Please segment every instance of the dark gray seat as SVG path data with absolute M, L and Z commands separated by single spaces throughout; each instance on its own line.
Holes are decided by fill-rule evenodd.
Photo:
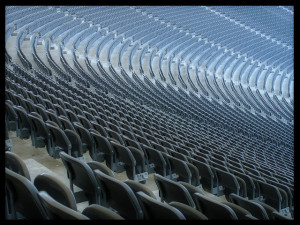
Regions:
M 107 175 L 99 170 L 95 170 L 94 172 L 97 180 L 101 183 L 101 187 L 102 187 L 105 194 L 104 196 L 106 205 L 106 207 L 110 207 L 117 211 L 119 215 L 120 215 L 126 219 L 143 219 L 144 215 L 141 207 L 133 191 L 128 185 L 121 181 L 117 179 Z
M 29 180 L 31 180 L 29 171 L 26 165 L 22 159 L 21 157 L 20 157 L 16 154 L 12 152 L 8 151 L 6 151 L 5 154 L 5 167 L 25 177 Z
M 80 137 L 74 130 L 66 129 L 64 131 L 69 140 L 71 144 L 71 156 L 75 157 L 75 158 L 84 156 L 83 155 L 83 152 L 81 139 Z
M 89 130 L 82 126 L 80 123 L 74 122 L 73 124 L 75 129 L 79 136 L 81 140 L 83 154 L 84 153 L 88 151 L 92 159 L 94 159 L 95 149 L 95 145 L 94 140 L 89 131 Z
M 62 151 L 59 154 L 64 165 L 67 171 L 68 176 L 70 183 L 70 189 L 74 194 L 76 199 L 76 203 L 88 200 L 90 205 L 91 204 L 102 204 L 101 199 L 101 188 L 98 183 L 92 170 L 86 163 L 69 155 Z M 83 190 L 82 191 L 74 193 L 74 184 L 75 185 Z M 82 192 L 84 195 L 83 198 L 79 197 Z
M 14 107 L 7 102 L 5 102 L 5 115 L 6 115 L 5 117 L 7 121 L 8 129 L 10 131 L 16 131 L 18 128 L 18 116 L 14 109 L 12 108 Z
M 237 220 L 238 218 L 234 211 L 228 206 L 211 198 L 210 198 L 199 193 L 194 193 L 194 198 L 196 201 L 197 208 L 210 220 Z
M 292 220 L 294 219 L 288 216 L 282 215 L 281 213 L 277 212 L 273 212 L 274 220 Z
M 32 145 L 36 148 L 42 148 L 46 146 L 47 150 L 49 147 L 50 132 L 42 118 L 39 114 L 35 112 L 32 112 L 28 114 L 28 117 L 31 121 L 31 137 Z
M 16 129 L 17 138 L 18 137 L 22 139 L 27 139 L 30 137 L 31 133 L 31 127 L 29 118 L 28 118 L 26 110 L 21 106 L 13 106 L 13 108 L 18 116 L 18 129 Z
M 46 173 L 42 173 L 42 174 L 37 175 L 34 180 L 34 184 L 38 191 L 44 191 L 48 193 L 53 199 L 70 208 L 76 211 L 77 209 L 76 200 L 74 195 L 70 189 L 60 180 L 54 176 Z
M 38 219 L 42 220 L 48 218 L 48 213 L 42 205 L 38 196 L 38 191 L 32 182 L 22 175 L 18 174 L 7 168 L 5 168 L 5 183 L 7 202 L 6 207 L 6 211 L 7 209 L 6 215 L 8 219 Z
M 72 123 L 66 116 L 61 115 L 57 117 L 59 118 L 57 119 L 59 119 L 63 130 L 69 129 L 70 130 L 76 131 Z
M 108 167 L 104 164 L 97 161 L 90 161 L 86 163 L 91 167 L 91 168 L 94 172 L 94 170 L 98 169 L 104 173 L 110 176 L 115 177 L 114 172 Z
M 194 208 L 196 207 L 196 206 L 190 194 L 186 188 L 181 184 L 177 182 L 173 181 L 158 174 L 154 174 L 154 179 L 157 186 L 159 190 L 159 194 L 162 202 L 164 201 L 168 203 L 172 201 L 175 201 L 183 203 L 189 205 Z
M 177 209 L 176 208 L 169 205 L 167 203 L 163 203 L 155 199 L 150 197 L 146 194 L 143 192 L 137 192 L 137 196 L 144 213 L 144 218 L 147 220 L 185 220 L 185 218 L 183 214 Z
M 96 204 L 92 204 L 88 206 L 82 211 L 82 214 L 92 220 L 124 220 L 124 218 L 118 214 L 108 208 Z
M 39 192 L 39 198 L 46 209 L 49 215 L 49 218 L 52 220 L 87 220 L 90 219 L 79 212 L 72 209 L 60 203 L 52 198 L 48 193 L 44 191 L 40 191 L 42 192 Z
M 186 219 L 187 220 L 208 220 L 208 218 L 201 212 L 192 207 L 185 204 L 178 202 L 174 201 L 169 203 L 167 203 L 171 206 L 178 209 L 184 216 Z
M 156 199 L 156 197 L 152 191 L 145 185 L 141 183 L 137 182 L 133 180 L 125 180 L 124 183 L 125 183 L 132 189 L 135 194 L 140 191 L 144 192 L 144 193 L 153 198 Z

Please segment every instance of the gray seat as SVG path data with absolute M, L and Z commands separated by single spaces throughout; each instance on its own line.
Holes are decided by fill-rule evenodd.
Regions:
M 79 135 L 73 130 L 67 129 L 64 130 L 64 131 L 66 135 L 70 142 L 71 146 L 71 155 L 76 158 L 78 157 L 82 157 L 83 156 L 83 152 L 81 139 Z
M 178 209 L 184 216 L 186 219 L 187 220 L 208 220 L 208 218 L 201 212 L 192 207 L 185 204 L 178 202 L 174 201 L 169 203 L 167 203 L 171 206 Z
M 93 204 L 88 206 L 82 211 L 82 214 L 92 220 L 124 220 L 124 218 L 118 214 L 108 208 L 99 205 Z
M 240 206 L 247 210 L 255 217 L 262 220 L 269 220 L 268 214 L 267 213 L 265 209 L 261 205 L 256 202 L 252 201 L 237 195 L 233 193 L 229 195 L 231 202 Z
M 42 205 L 38 196 L 38 191 L 31 181 L 22 175 L 18 174 L 7 168 L 5 168 L 5 185 L 7 202 L 6 207 L 7 212 L 6 215 L 8 219 L 38 219 L 42 220 L 48 218 L 48 213 Z
M 185 220 L 185 218 L 183 214 L 177 209 L 176 208 L 171 206 L 166 203 L 163 203 L 157 200 L 152 198 L 143 192 L 137 192 L 137 196 L 143 210 L 144 214 L 146 220 Z
M 112 177 L 115 177 L 114 172 L 104 164 L 96 161 L 90 161 L 86 163 L 91 167 L 91 168 L 94 172 L 94 170 L 98 169 L 104 173 Z
M 94 140 L 91 135 L 88 129 L 82 126 L 80 123 L 74 122 L 73 124 L 76 131 L 80 137 L 82 146 L 83 153 L 87 152 L 88 151 L 92 159 L 94 158 L 95 150 L 95 145 Z
M 39 114 L 35 112 L 32 112 L 28 114 L 28 117 L 31 121 L 31 137 L 32 145 L 36 148 L 42 148 L 46 146 L 47 150 L 49 147 L 50 132 L 42 118 Z
M 120 215 L 126 219 L 143 219 L 144 217 L 142 209 L 133 191 L 128 185 L 121 181 L 117 179 L 107 175 L 99 170 L 95 170 L 94 172 L 97 179 L 101 185 L 103 189 L 106 207 L 110 207 L 117 211 L 119 215 Z
M 288 216 L 282 215 L 281 213 L 274 211 L 276 212 L 273 212 L 274 221 L 275 220 L 292 220 L 294 219 Z
M 34 186 L 36 187 L 39 192 L 44 191 L 48 193 L 53 199 L 66 206 L 76 211 L 77 209 L 76 200 L 74 195 L 72 192 L 64 183 L 54 176 L 46 173 L 42 173 L 42 174 L 37 175 L 34 180 Z
M 194 193 L 194 198 L 196 201 L 197 208 L 210 220 L 237 220 L 238 218 L 234 211 L 228 206 L 211 198 L 210 198 L 199 193 Z
M 245 220 L 249 219 L 249 218 L 245 216 L 250 215 L 251 215 L 251 213 L 245 209 L 238 205 L 230 202 L 225 201 L 227 202 L 221 202 L 224 204 L 230 207 L 236 214 L 238 218 L 238 220 Z
M 14 107 L 7 102 L 5 102 L 5 116 L 6 114 L 5 118 L 7 119 L 8 130 L 11 131 L 16 131 L 18 128 L 18 116 L 14 109 L 12 108 Z
M 177 182 L 173 181 L 158 174 L 154 174 L 154 179 L 157 186 L 159 190 L 159 194 L 162 202 L 164 201 L 168 203 L 172 201 L 175 201 L 183 203 L 188 205 L 194 208 L 196 208 L 196 206 L 190 194 L 186 188 L 181 184 Z
M 29 180 L 31 180 L 29 171 L 26 165 L 22 159 L 21 157 L 20 157 L 16 154 L 12 152 L 8 151 L 6 151 L 5 154 L 5 167 L 25 177 Z
M 125 180 L 124 183 L 125 183 L 132 189 L 135 194 L 140 191 L 144 192 L 144 193 L 153 198 L 156 199 L 156 197 L 152 191 L 144 184 L 137 182 L 133 180 Z
M 16 129 L 17 138 L 18 137 L 22 139 L 27 139 L 30 137 L 31 133 L 31 127 L 29 118 L 28 118 L 26 110 L 21 106 L 13 106 L 13 108 L 18 116 L 18 129 Z
M 92 170 L 86 163 L 67 154 L 61 151 L 59 154 L 62 161 L 67 171 L 68 176 L 70 183 L 70 188 L 74 195 L 77 203 L 88 200 L 90 204 L 101 204 L 101 189 L 98 183 Z M 82 191 L 76 193 L 75 194 L 73 184 L 82 189 Z M 83 192 L 83 196 L 81 195 Z
M 40 191 L 38 195 L 44 207 L 45 207 L 49 214 L 50 219 L 53 220 L 87 220 L 90 219 L 79 212 L 72 209 L 60 203 L 52 198 L 48 193 L 44 191 Z

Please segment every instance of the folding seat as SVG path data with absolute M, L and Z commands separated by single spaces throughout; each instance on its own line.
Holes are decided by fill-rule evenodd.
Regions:
M 95 161 L 92 160 L 92 161 L 87 162 L 87 163 L 93 171 L 97 169 L 98 169 L 102 172 L 110 176 L 115 177 L 114 172 L 103 163 L 102 163 Z
M 141 144 L 148 145 L 146 146 L 152 147 L 152 145 L 149 140 L 144 137 L 141 136 L 137 134 L 136 133 L 135 137 L 137 141 Z
M 124 218 L 110 209 L 96 204 L 92 204 L 88 206 L 82 211 L 82 214 L 92 220 L 124 220 Z
M 123 140 L 124 138 L 131 139 L 133 141 L 137 141 L 134 134 L 133 133 L 133 132 L 127 130 L 127 129 L 120 127 L 119 128 L 119 129 L 122 135 L 123 135 Z
M 192 153 L 191 156 L 192 160 L 194 159 L 198 161 L 202 162 L 206 164 L 209 164 L 208 159 L 209 161 L 208 156 L 207 156 L 202 153 L 203 154 L 199 154 L 198 152 L 196 153 Z
M 15 131 L 19 129 L 18 124 L 18 119 L 19 119 L 17 114 L 12 106 L 13 105 L 11 105 L 7 102 L 5 102 L 5 117 L 7 121 L 8 129 L 10 131 Z
M 155 199 L 156 199 L 156 197 L 152 191 L 145 185 L 136 181 L 132 180 L 125 180 L 124 183 L 128 185 L 132 190 L 135 194 L 136 196 L 136 193 L 140 191 Z
M 171 206 L 178 209 L 184 216 L 186 219 L 187 220 L 208 220 L 208 218 L 201 212 L 192 207 L 182 203 L 174 201 L 173 201 L 169 203 L 167 203 Z
M 121 132 L 118 125 L 115 124 L 108 121 L 106 122 L 108 126 L 108 128 L 109 128 L 114 131 L 120 134 L 121 134 Z
M 118 133 L 114 131 L 109 128 L 106 127 L 104 128 L 108 134 L 108 137 L 117 142 L 123 145 L 125 145 L 125 143 L 121 135 Z
M 67 101 L 65 101 L 64 104 L 65 105 L 64 109 L 67 110 L 67 109 L 72 112 L 74 112 L 73 106 Z
M 45 106 L 46 109 L 51 109 L 55 111 L 55 108 L 53 104 L 50 100 L 47 99 L 43 99 Z
M 251 213 L 242 207 L 238 205 L 231 202 L 225 201 L 223 202 L 221 202 L 221 203 L 226 205 L 230 207 L 235 213 L 237 216 L 238 220 L 246 220 L 250 219 L 248 217 L 250 214 L 252 217 Z
M 134 134 L 139 135 L 141 137 L 145 138 L 143 131 L 142 131 L 138 128 L 137 128 L 131 124 L 130 125 L 132 130 Z
M 188 156 L 185 155 L 173 150 L 169 149 L 167 149 L 167 150 L 169 154 L 170 155 L 178 159 L 183 161 L 188 162 Z
M 29 138 L 31 133 L 31 129 L 30 122 L 28 118 L 27 113 L 25 110 L 22 106 L 13 106 L 13 108 L 15 111 L 18 117 L 17 124 L 18 129 L 16 129 L 17 138 L 18 137 L 22 139 L 27 139 Z
M 47 150 L 49 147 L 49 143 L 50 133 L 45 123 L 42 118 L 38 113 L 32 112 L 28 114 L 28 118 L 31 120 L 31 136 L 32 146 L 34 146 L 36 148 L 42 148 L 46 146 Z
M 96 123 L 96 118 L 95 120 L 94 115 L 86 111 L 83 111 L 84 114 L 87 119 L 91 122 L 91 121 L 95 121 Z M 95 109 L 90 109 L 93 110 Z
M 59 154 L 59 155 L 67 171 L 68 176 L 70 183 L 70 188 L 74 195 L 77 203 L 82 202 L 88 200 L 89 204 L 98 204 L 103 205 L 102 198 L 103 194 L 101 188 L 98 183 L 92 170 L 86 163 L 74 157 L 73 157 L 62 151 Z M 81 191 L 74 193 L 74 184 L 75 185 L 83 190 Z
M 246 197 L 247 192 L 246 189 L 246 185 L 244 180 L 228 172 L 220 170 L 221 169 L 214 168 L 215 171 L 217 176 L 218 183 L 219 189 L 218 187 L 219 192 L 218 195 L 226 194 L 225 195 L 225 197 L 228 198 L 230 193 L 234 193 L 243 197 Z M 219 187 L 222 186 L 221 188 Z
M 48 113 L 47 115 L 46 110 L 44 106 L 40 104 L 36 104 L 35 107 L 37 113 L 40 114 L 44 122 L 48 121 L 49 120 Z
M 93 128 L 93 127 L 89 120 L 84 116 L 78 114 L 77 116 L 80 122 L 84 128 L 88 129 Z
M 154 174 L 154 179 L 157 186 L 159 190 L 159 195 L 163 203 L 164 201 L 168 203 L 172 201 L 177 201 L 195 208 L 196 206 L 194 202 L 187 189 L 181 184 L 175 181 L 173 181 L 158 174 Z
M 95 176 L 101 185 L 105 194 L 105 199 L 106 207 L 111 208 L 117 212 L 121 216 L 126 219 L 135 219 L 139 220 L 145 218 L 141 207 L 133 191 L 128 185 L 121 181 L 105 174 L 99 170 L 94 170 Z
M 5 167 L 5 179 L 6 201 L 7 199 L 6 206 L 6 219 L 48 219 L 48 213 L 42 205 L 38 196 L 38 191 L 35 187 L 33 183 L 25 177 L 16 173 L 9 169 Z
M 209 197 L 196 193 L 194 194 L 194 198 L 196 201 L 197 209 L 201 211 L 209 220 L 237 220 L 238 218 L 234 211 L 228 206 Z
M 191 151 L 189 151 L 185 149 L 178 146 L 174 146 L 175 150 L 176 151 L 185 155 L 189 157 L 191 157 Z
M 65 129 L 64 132 L 69 140 L 71 144 L 71 156 L 76 157 L 74 158 L 82 157 L 84 152 L 83 151 L 83 145 L 80 137 L 76 131 L 68 129 Z
M 165 147 L 159 144 L 158 144 L 151 142 L 152 145 L 154 149 L 155 149 L 161 152 L 169 153 Z
M 230 199 L 232 203 L 236 204 L 247 210 L 255 217 L 261 220 L 269 220 L 268 214 L 267 213 L 265 209 L 261 205 L 256 202 L 247 199 L 237 195 L 238 194 L 231 193 L 229 196 Z
M 169 205 L 170 204 L 163 203 L 157 200 L 150 197 L 144 193 L 142 192 L 137 192 L 137 194 L 139 201 L 144 213 L 144 218 L 147 220 L 184 220 L 186 219 L 182 213 L 176 208 Z
M 59 158 L 59 152 L 62 151 L 66 152 L 67 154 L 71 155 L 71 147 L 72 149 L 71 143 L 63 130 L 55 123 L 51 121 L 49 121 L 45 123 L 45 124 L 48 129 L 50 134 L 49 143 L 49 147 L 47 150 L 49 155 L 54 158 Z
M 276 212 L 273 212 L 274 221 L 275 220 L 293 220 L 293 218 L 288 216 L 282 215 L 281 213 L 274 211 Z
M 102 135 L 102 136 L 107 137 L 109 136 L 107 132 L 106 131 L 103 126 L 93 121 L 91 121 L 91 125 L 92 124 L 94 129 Z
M 281 212 L 282 208 L 283 210 L 282 203 L 282 199 L 283 199 L 278 187 L 274 186 L 274 185 L 263 182 L 258 180 L 257 182 L 258 182 L 260 190 L 260 194 L 264 197 L 263 202 L 264 202 L 269 205 L 276 209 L 277 211 Z M 285 195 L 287 194 L 284 191 Z
M 77 114 L 76 114 L 72 111 L 68 109 L 65 109 L 65 111 L 69 119 L 72 123 L 76 122 L 80 123 L 80 121 L 77 116 Z
M 30 99 L 25 99 L 23 100 L 26 105 L 27 113 L 34 112 L 36 112 L 35 106 L 34 102 Z
M 60 119 L 61 128 L 64 130 L 68 129 L 71 130 L 76 131 L 73 125 L 70 121 L 66 116 L 61 115 L 59 116 L 58 117 L 59 121 Z
M 197 160 L 191 160 L 192 164 L 196 166 L 197 167 L 199 172 L 199 176 L 201 177 L 201 184 L 204 190 L 205 190 L 213 194 L 217 194 L 218 188 L 217 178 L 216 175 L 209 165 L 204 163 Z
M 53 199 L 66 206 L 76 211 L 77 209 L 76 200 L 73 193 L 72 192 L 63 182 L 54 176 L 47 173 L 42 173 L 38 175 L 37 175 L 34 180 L 34 185 L 37 189 L 39 192 L 44 191 L 48 193 Z
M 148 178 L 148 174 L 146 171 L 144 153 L 139 150 L 132 147 L 126 147 L 115 142 L 111 142 L 112 146 L 115 151 L 118 164 L 123 165 L 125 171 L 128 178 L 139 182 L 145 182 Z
M 244 168 L 245 173 L 250 174 L 251 174 L 261 177 L 261 175 L 259 171 L 257 170 L 243 165 L 243 170 Z
M 29 171 L 26 165 L 22 159 L 16 154 L 12 152 L 8 151 L 6 151 L 5 154 L 5 167 L 13 171 L 14 172 L 19 174 L 25 177 L 29 180 L 31 180 Z
M 41 202 L 47 211 L 49 215 L 49 219 L 54 220 L 60 219 L 61 220 L 88 220 L 90 219 L 79 212 L 72 209 L 60 203 L 52 198 L 47 192 L 43 191 L 42 191 L 38 193 L 39 198 Z
M 172 147 L 174 146 L 168 142 L 161 139 L 158 139 L 159 143 L 163 146 L 172 150 L 176 150 Z
M 145 153 L 147 160 L 148 165 L 147 166 L 148 170 L 148 174 L 156 173 L 161 175 L 165 177 L 170 175 L 171 171 L 170 172 L 170 167 L 167 163 L 164 157 L 161 152 L 153 148 L 142 144 L 142 147 Z
M 49 120 L 55 122 L 61 129 L 62 127 L 62 125 L 60 120 L 59 120 L 57 115 L 55 111 L 53 110 L 50 109 L 46 110 L 46 112 L 48 116 Z
M 73 124 L 75 129 L 79 136 L 81 140 L 82 147 L 83 153 L 87 152 L 88 151 L 90 156 L 93 158 L 95 153 L 95 145 L 94 140 L 91 135 L 88 129 L 82 126 L 80 123 L 74 122 Z
M 18 94 L 16 95 L 15 96 L 15 97 L 17 104 L 15 104 L 15 105 L 23 107 L 27 112 L 27 106 L 24 101 L 25 97 L 22 96 L 24 95 Z

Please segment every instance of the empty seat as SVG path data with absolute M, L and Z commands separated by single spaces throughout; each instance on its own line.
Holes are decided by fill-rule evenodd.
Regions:
M 16 154 L 12 152 L 8 151 L 6 151 L 5 154 L 5 167 L 25 177 L 29 180 L 31 180 L 29 171 L 26 165 L 22 159 L 21 157 L 20 157 Z
M 38 191 L 31 181 L 25 177 L 16 173 L 9 169 L 5 167 L 5 184 L 7 201 L 8 205 L 7 212 L 7 218 L 14 219 L 38 219 L 42 220 L 48 218 L 48 213 L 42 205 L 38 196 Z
M 144 193 L 153 198 L 156 199 L 156 198 L 153 192 L 145 185 L 141 183 L 137 182 L 133 180 L 127 180 L 123 182 L 125 183 L 132 189 L 135 194 L 140 191 L 144 192 Z
M 184 216 L 186 219 L 187 220 L 208 220 L 208 218 L 201 212 L 192 207 L 182 203 L 174 201 L 173 201 L 169 203 L 167 203 L 171 206 L 178 209 Z
M 229 195 L 231 202 L 240 206 L 247 210 L 255 217 L 262 220 L 269 220 L 269 218 L 265 209 L 261 205 L 256 202 L 252 201 L 237 195 L 233 193 Z
M 99 205 L 93 204 L 92 204 L 88 206 L 82 211 L 82 214 L 92 220 L 124 220 L 124 218 L 118 214 L 108 208 Z
M 185 220 L 185 218 L 183 214 L 177 209 L 165 203 L 163 203 L 155 199 L 150 197 L 144 193 L 142 192 L 137 192 L 137 195 L 142 208 L 144 213 L 144 218 L 147 220 Z
M 71 144 L 71 156 L 75 157 L 75 158 L 84 156 L 83 155 L 83 152 L 81 139 L 80 137 L 74 130 L 66 129 L 64 131 L 69 140 Z
M 48 193 L 44 191 L 40 191 L 42 192 L 39 192 L 39 197 L 43 205 L 46 209 L 49 215 L 49 218 L 52 220 L 86 220 L 90 219 L 79 212 L 78 212 L 60 203 L 52 198 Z
M 159 190 L 159 195 L 160 197 L 162 202 L 164 201 L 168 203 L 172 201 L 175 201 L 183 203 L 189 205 L 194 208 L 196 207 L 196 206 L 190 194 L 186 188 L 181 184 L 177 182 L 173 181 L 158 174 L 154 174 L 154 179 L 157 186 Z
M 27 139 L 30 137 L 31 133 L 31 128 L 30 121 L 28 118 L 26 110 L 21 106 L 13 106 L 13 108 L 17 114 L 18 116 L 18 123 L 16 131 L 17 137 L 21 138 L 22 139 Z
M 104 173 L 110 176 L 115 177 L 114 172 L 104 164 L 96 161 L 90 161 L 86 163 L 91 167 L 91 168 L 94 172 L 94 170 L 98 169 Z
M 86 117 L 79 114 L 77 116 L 80 122 L 84 128 L 88 129 L 93 128 L 92 124 L 90 122 Z
M 28 114 L 28 117 L 31 121 L 31 137 L 32 145 L 36 148 L 42 148 L 46 146 L 48 152 L 49 145 L 50 133 L 50 132 L 42 118 L 39 114 L 35 112 L 32 112 Z
M 89 202 L 89 204 L 101 204 L 101 189 L 99 185 L 91 168 L 84 162 L 69 155 L 64 152 L 60 152 L 59 154 L 64 165 L 67 171 L 68 176 L 70 183 L 70 188 L 73 193 L 74 193 L 75 197 L 76 198 L 81 193 L 74 192 L 74 185 L 75 185 L 83 190 L 84 196 L 83 200 L 79 199 L 75 199 L 78 202 L 84 201 L 87 199 Z
M 94 159 L 95 151 L 95 145 L 94 140 L 89 131 L 89 130 L 82 126 L 80 123 L 74 122 L 73 124 L 75 129 L 79 136 L 81 140 L 82 147 L 83 153 L 84 153 L 88 151 L 92 159 Z
M 7 120 L 8 130 L 11 131 L 16 131 L 18 128 L 18 116 L 14 109 L 13 109 L 12 105 L 11 105 L 7 102 L 5 102 L 5 117 Z
M 200 210 L 208 219 L 215 220 L 238 220 L 237 216 L 233 210 L 228 206 L 211 198 L 195 192 L 194 197 L 198 210 Z
M 38 189 L 39 193 L 40 191 L 44 191 L 48 194 L 55 200 L 64 205 L 76 211 L 77 209 L 76 200 L 71 190 L 60 180 L 54 176 L 46 173 L 42 173 L 38 175 L 37 175 L 34 180 L 34 186 Z
M 107 206 L 112 208 L 117 211 L 117 213 L 126 219 L 143 219 L 144 217 L 142 209 L 134 193 L 128 185 L 121 181 L 105 174 L 99 170 L 95 170 L 94 172 L 97 179 L 98 179 L 105 194 L 105 202 Z
M 277 212 L 273 212 L 274 220 L 292 220 L 294 219 L 288 216 L 282 215 L 281 213 Z
M 66 116 L 61 115 L 57 117 L 59 118 L 57 119 L 59 119 L 63 130 L 69 129 L 70 130 L 76 131 L 72 123 Z
M 251 213 L 242 207 L 238 205 L 231 202 L 225 201 L 223 202 L 222 203 L 228 206 L 234 211 L 238 218 L 238 220 L 245 220 L 250 219 L 246 216 L 251 215 Z

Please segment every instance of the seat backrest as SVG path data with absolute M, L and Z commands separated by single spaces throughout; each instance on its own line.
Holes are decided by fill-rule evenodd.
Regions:
M 60 180 L 52 175 L 46 173 L 42 173 L 38 175 L 37 175 L 35 179 L 34 180 L 34 184 L 38 191 L 44 191 L 48 193 L 52 198 L 64 205 L 76 211 L 77 209 L 76 201 L 74 195 L 70 189 Z
M 76 131 L 73 125 L 68 118 L 62 115 L 58 116 L 59 121 L 60 120 L 62 127 L 65 131 L 67 129 L 71 130 Z
M 176 201 L 181 202 L 195 208 L 196 206 L 193 200 L 188 191 L 184 186 L 177 182 L 171 180 L 160 175 L 155 173 L 154 175 L 154 179 L 157 186 L 159 190 L 159 194 L 161 198 L 161 201 L 164 201 L 168 203 L 172 201 Z
M 263 182 L 258 180 L 257 182 L 258 182 L 260 190 L 260 194 L 265 198 L 265 203 L 266 203 L 273 207 L 277 210 L 280 211 L 281 209 L 281 205 L 282 197 L 278 188 L 279 187 L 274 186 L 274 185 Z
M 282 215 L 281 213 L 274 211 L 276 212 L 273 212 L 274 221 L 275 220 L 293 220 L 293 218 L 288 216 Z
M 104 173 L 112 177 L 115 177 L 114 172 L 103 163 L 102 163 L 95 161 L 90 161 L 86 163 L 91 167 L 91 168 L 94 172 L 94 170 L 98 169 Z
M 102 185 L 101 186 L 104 190 L 106 198 L 105 201 L 108 205 L 110 207 L 116 210 L 118 213 L 120 215 L 126 219 L 143 219 L 144 215 L 141 207 L 133 191 L 128 185 L 121 181 L 105 174 L 99 170 L 94 171 L 96 177 Z
M 22 159 L 21 157 L 20 157 L 16 154 L 10 151 L 6 151 L 5 154 L 5 167 L 25 177 L 29 180 L 31 180 L 29 171 L 26 165 Z
M 45 209 L 42 205 L 38 196 L 38 191 L 32 182 L 23 176 L 18 174 L 7 168 L 5 168 L 5 179 L 8 197 L 8 201 L 10 202 L 10 206 L 13 208 L 12 212 L 20 213 L 24 217 L 27 219 L 47 219 L 48 217 L 47 211 Z
M 74 191 L 73 184 L 82 189 L 85 193 L 90 203 L 90 204 L 97 203 L 95 204 L 100 204 L 100 187 L 97 181 L 91 168 L 84 162 L 69 155 L 64 152 L 61 151 L 59 154 L 63 163 L 67 170 L 69 179 L 70 181 L 70 188 L 74 194 Z
M 157 200 L 150 197 L 143 192 L 138 192 L 136 193 L 144 213 L 146 221 L 147 220 L 157 219 L 166 220 L 185 220 L 185 218 L 183 214 L 177 209 L 165 203 L 163 203 Z
M 197 208 L 206 216 L 210 219 L 215 220 L 236 220 L 238 219 L 235 213 L 230 207 L 219 202 L 209 197 L 203 195 L 199 193 L 194 193 L 194 198 L 196 201 Z
M 226 194 L 233 193 L 239 194 L 240 188 L 240 186 L 235 176 L 235 175 L 232 174 L 228 172 L 220 170 L 221 169 L 215 168 L 215 170 L 218 180 L 218 185 L 221 185 L 225 187 L 224 193 Z
M 186 219 L 187 220 L 208 220 L 208 219 L 203 213 L 196 209 L 192 207 L 185 204 L 178 202 L 174 201 L 169 203 L 167 203 L 171 206 L 178 209 L 184 216 Z
M 261 205 L 257 203 L 232 193 L 232 194 L 229 195 L 231 202 L 240 206 L 247 210 L 255 217 L 259 219 L 266 220 L 270 219 L 269 218 L 266 211 Z
M 145 185 L 133 180 L 125 180 L 124 183 L 125 183 L 132 189 L 135 194 L 140 191 L 144 192 L 144 193 L 153 198 L 156 199 L 156 197 L 152 191 Z
M 47 210 L 50 216 L 50 219 L 71 220 L 87 220 L 90 219 L 79 212 L 72 209 L 60 203 L 52 198 L 48 193 L 44 191 L 40 191 L 38 196 L 41 201 L 43 205 Z
M 124 220 L 124 218 L 118 214 L 108 208 L 96 204 L 92 204 L 88 206 L 82 211 L 82 214 L 88 217 L 89 219 L 94 220 Z
M 251 213 L 247 210 L 240 206 L 231 202 L 225 201 L 223 202 L 222 203 L 230 207 L 236 214 L 239 220 L 243 220 L 247 219 L 246 215 L 251 215 Z

